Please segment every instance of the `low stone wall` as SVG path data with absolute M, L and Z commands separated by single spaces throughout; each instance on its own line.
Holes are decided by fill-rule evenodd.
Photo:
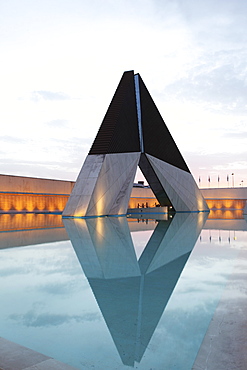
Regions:
M 204 198 L 208 200 L 209 199 L 228 199 L 246 200 L 247 198 L 247 187 L 239 187 L 237 188 L 204 188 L 200 189 L 201 192 Z
M 151 189 L 152 188 L 142 187 L 133 187 L 130 198 L 128 208 L 145 208 L 156 207 L 159 203 Z
M 11 193 L 23 193 L 46 194 L 57 194 L 70 195 L 71 192 L 75 182 L 69 181 L 57 180 L 49 179 L 37 178 L 17 176 L 7 175 L 0 175 L 0 192 Z
M 214 188 L 200 189 L 207 203 L 210 210 L 241 210 L 245 209 L 247 202 L 247 187 L 240 187 L 238 188 Z
M 43 212 L 58 213 L 62 213 L 65 206 L 70 195 L 51 194 L 39 194 L 17 193 L 8 193 L 0 192 L 0 213 L 11 213 L 26 212 L 39 213 Z
M 0 213 L 37 212 L 58 212 L 62 213 L 74 185 L 73 181 L 56 180 L 8 175 L 0 175 Z M 241 210 L 245 209 L 245 213 L 247 213 L 247 187 L 240 187 L 238 188 L 216 188 L 200 189 L 210 209 L 215 210 Z M 157 206 L 158 202 L 150 188 L 146 187 L 133 187 L 129 203 L 129 208 L 151 208 Z
M 49 179 L 36 178 L 7 175 L 0 175 L 0 213 L 37 212 L 35 213 L 44 212 L 62 212 L 65 206 L 74 185 L 74 182 L 70 181 L 55 180 Z

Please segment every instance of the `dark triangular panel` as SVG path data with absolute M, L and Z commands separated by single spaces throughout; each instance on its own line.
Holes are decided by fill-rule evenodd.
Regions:
M 152 235 L 151 236 L 143 252 L 140 257 L 138 262 L 140 267 L 141 274 L 146 274 L 150 265 L 155 257 L 157 251 L 161 244 L 170 225 L 173 220 L 173 218 L 169 218 L 168 220 L 159 220 Z
M 134 72 L 132 71 L 124 72 L 122 77 L 115 93 L 95 139 L 91 148 L 89 154 L 127 153 L 128 152 L 140 152 L 140 147 L 137 116 L 134 80 Z
M 148 274 L 144 275 L 144 282 L 140 300 L 142 304 L 141 308 L 140 329 L 139 335 L 140 341 L 136 355 L 136 361 L 140 362 L 158 324 L 168 302 L 172 294 L 181 273 L 189 257 L 190 253 L 186 253 L 175 260 L 167 264 Z
M 134 367 L 137 336 L 138 317 L 141 280 L 141 276 L 118 279 L 88 279 L 90 285 L 111 335 L 123 363 L 125 365 L 132 367 Z
M 172 206 L 172 204 L 166 192 L 165 191 L 164 187 L 161 183 L 152 167 L 149 162 L 148 158 L 147 157 L 144 153 L 142 153 L 140 158 L 139 165 L 140 168 L 147 181 L 160 204 L 162 206 Z
M 156 106 L 152 98 L 147 89 L 140 76 L 139 77 L 140 96 L 141 104 L 142 130 L 144 145 L 144 152 L 153 156 L 168 163 L 185 171 L 190 172 L 180 152 Z

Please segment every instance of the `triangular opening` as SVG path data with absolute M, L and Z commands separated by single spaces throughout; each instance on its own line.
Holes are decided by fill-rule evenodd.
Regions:
M 144 220 L 135 220 L 135 222 L 138 222 L 138 226 L 140 227 L 140 230 L 136 231 L 131 231 L 131 236 L 133 243 L 136 256 L 138 262 L 140 258 L 153 233 L 154 229 L 156 225 L 155 224 L 151 222 L 146 222 L 152 220 L 146 220 L 142 219 Z
M 137 168 L 136 174 L 131 195 L 129 202 L 129 209 L 141 209 L 144 213 L 150 208 L 157 208 L 157 212 L 161 211 L 160 207 L 169 207 L 170 211 L 172 208 L 172 204 L 163 187 L 152 168 L 152 167 L 146 158 L 145 154 L 141 154 L 140 162 Z
M 143 181 L 144 186 L 148 186 L 149 185 L 147 180 L 143 174 L 140 168 L 139 167 L 138 165 L 134 181 L 134 184 L 138 184 L 139 182 L 142 183 Z
M 138 165 L 135 178 L 133 185 L 133 188 L 131 194 L 129 202 L 129 207 L 127 208 L 134 209 L 142 209 L 143 211 L 148 208 L 152 208 L 159 207 L 160 205 L 147 180 Z

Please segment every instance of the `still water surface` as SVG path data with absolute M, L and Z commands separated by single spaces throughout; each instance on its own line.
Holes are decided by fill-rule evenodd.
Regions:
M 0 232 L 0 293 L 1 297 L 0 314 L 0 336 L 81 369 L 175 369 L 184 370 L 191 369 L 216 308 L 233 271 L 237 267 L 241 273 L 242 279 L 246 279 L 247 261 L 241 257 L 241 252 L 247 249 L 246 221 L 242 219 L 239 224 L 223 223 L 217 224 L 217 220 L 206 221 L 205 214 L 176 214 L 173 218 L 160 220 L 140 220 L 122 217 L 64 220 L 65 227 L 42 228 L 38 229 L 19 225 L 18 231 L 8 228 Z M 245 294 L 236 283 L 228 299 L 237 299 Z M 62 216 L 50 216 L 58 219 Z

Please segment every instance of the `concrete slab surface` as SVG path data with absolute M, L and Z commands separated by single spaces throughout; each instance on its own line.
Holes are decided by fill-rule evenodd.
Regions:
M 247 258 L 247 251 L 241 251 L 238 257 L 238 261 L 231 275 L 223 295 L 218 305 L 203 341 L 192 369 L 197 370 L 247 370 L 247 341 L 246 337 L 247 329 L 247 315 L 246 311 L 247 303 L 247 287 L 246 283 L 247 277 L 246 264 L 243 263 Z
M 0 370 L 75 370 L 75 368 L 44 355 L 40 353 L 27 348 L 7 340 L 3 338 L 0 338 Z

